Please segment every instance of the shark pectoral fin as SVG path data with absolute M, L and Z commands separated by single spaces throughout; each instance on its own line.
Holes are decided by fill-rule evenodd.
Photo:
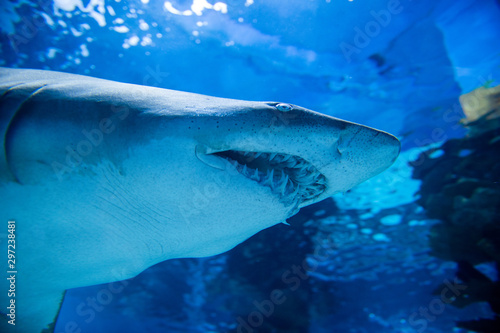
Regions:
M 54 333 L 55 329 L 56 320 L 63 302 L 65 291 L 40 291 L 39 293 L 28 295 L 20 295 L 15 298 L 15 311 L 10 311 L 7 307 L 7 314 L 2 313 L 0 320 L 0 332 L 11 333 Z M 1 309 L 3 313 L 5 308 Z

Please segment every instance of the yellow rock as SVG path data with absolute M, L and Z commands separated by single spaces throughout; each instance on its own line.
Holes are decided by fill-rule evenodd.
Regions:
M 479 134 L 491 130 L 500 126 L 500 85 L 490 88 L 481 87 L 459 97 L 459 101 L 466 116 L 462 121 L 463 124 L 471 128 L 471 134 Z

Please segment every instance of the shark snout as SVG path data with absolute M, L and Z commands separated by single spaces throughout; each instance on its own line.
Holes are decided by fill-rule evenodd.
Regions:
M 400 143 L 398 139 L 392 135 L 385 132 L 364 126 L 355 124 L 349 124 L 341 133 L 338 139 L 330 148 L 332 164 L 331 162 L 323 171 L 332 186 L 343 191 L 347 190 L 372 177 L 380 173 L 392 165 L 399 155 L 400 149 Z

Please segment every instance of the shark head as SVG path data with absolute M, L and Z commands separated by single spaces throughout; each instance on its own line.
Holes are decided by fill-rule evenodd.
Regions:
M 298 106 L 282 103 L 270 102 L 244 110 L 230 110 L 217 114 L 216 130 L 199 136 L 200 141 L 196 149 L 197 157 L 211 167 L 222 169 L 237 170 L 241 176 L 269 189 L 286 205 L 298 208 L 317 202 L 339 192 L 344 192 L 388 168 L 396 159 L 400 150 L 400 141 L 390 134 L 364 126 L 321 114 Z
M 208 255 L 225 251 L 262 229 L 284 221 L 303 207 L 327 198 L 338 192 L 344 192 L 388 168 L 396 159 L 400 150 L 400 143 L 395 137 L 387 133 L 308 110 L 299 106 L 274 102 L 252 102 L 204 98 L 203 107 L 168 121 L 170 129 L 165 133 L 175 133 L 176 149 L 169 145 L 170 139 L 165 141 L 171 154 L 173 148 L 177 151 L 171 163 L 178 164 L 170 169 L 183 170 L 183 175 L 172 175 L 168 182 L 178 182 L 182 178 L 182 185 L 178 185 L 174 200 L 184 199 L 177 206 L 182 215 L 174 218 L 197 226 L 196 230 L 202 231 L 196 238 L 220 233 L 219 237 L 211 237 L 209 242 L 213 245 L 195 249 L 194 256 Z M 163 114 L 155 112 L 159 120 Z M 149 151 L 159 151 L 157 147 Z

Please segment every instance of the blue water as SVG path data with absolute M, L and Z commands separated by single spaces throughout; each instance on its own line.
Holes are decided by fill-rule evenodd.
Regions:
M 432 256 L 428 239 L 431 226 L 436 223 L 417 202 L 420 180 L 411 178 L 412 168 L 407 162 L 417 159 L 420 152 L 454 138 L 464 138 L 467 130 L 458 122 L 464 115 L 457 97 L 482 86 L 492 87 L 500 84 L 500 6 L 498 1 L 364 0 L 260 0 L 82 1 L 74 0 L 0 1 L 0 66 L 57 70 L 119 81 L 246 100 L 283 101 L 390 132 L 402 141 L 403 153 L 392 168 L 347 193 L 303 210 L 290 221 L 292 226 L 280 225 L 262 232 L 227 253 L 210 258 L 173 260 L 154 266 L 133 279 L 120 283 L 68 290 L 55 332 L 383 332 L 467 332 L 454 327 L 456 321 L 494 315 L 487 303 L 477 303 L 460 310 L 431 293 L 444 281 L 453 281 L 457 263 Z M 491 265 L 485 264 L 478 269 L 493 276 Z M 271 291 L 281 290 L 280 298 Z

